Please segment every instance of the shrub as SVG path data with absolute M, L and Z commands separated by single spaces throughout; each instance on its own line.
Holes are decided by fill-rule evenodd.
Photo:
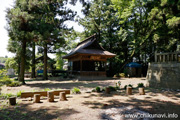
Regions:
M 79 88 L 74 87 L 72 90 L 72 93 L 77 94 L 81 93 Z
M 12 80 L 6 76 L 5 76 L 1 78 L 0 81 L 0 82 L 1 87 L 2 85 L 6 85 L 12 83 Z
M 103 87 L 101 91 L 105 91 L 105 87 L 104 89 Z
M 128 87 L 132 87 L 133 89 L 133 85 L 129 84 L 130 85 L 125 85 L 124 88 L 125 89 Z
M 144 84 L 142 83 L 138 83 L 138 87 L 144 87 Z
M 110 91 L 116 91 L 116 87 L 109 86 Z
M 14 87 L 21 86 L 23 84 L 21 82 L 17 81 L 11 81 L 11 83 L 5 85 L 9 87 Z
M 101 92 L 101 90 L 99 86 L 97 87 L 96 88 L 96 92 Z
M 115 90 L 120 90 L 120 88 L 121 87 L 117 86 L 113 88 L 115 88 Z
M 125 77 L 125 73 L 120 73 L 119 76 L 121 77 Z
M 93 88 L 92 92 L 96 92 L 95 88 L 94 90 Z

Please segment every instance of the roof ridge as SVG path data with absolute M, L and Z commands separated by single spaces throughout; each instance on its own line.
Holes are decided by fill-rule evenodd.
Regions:
M 91 38 L 96 36 L 96 33 L 91 36 L 82 41 L 77 44 L 77 46 L 78 46 L 83 43 L 87 41 Z M 93 40 L 94 40 L 94 39 L 93 38 Z

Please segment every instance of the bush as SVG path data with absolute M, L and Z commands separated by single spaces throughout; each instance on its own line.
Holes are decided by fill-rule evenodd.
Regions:
M 109 86 L 110 91 L 116 91 L 116 87 Z
M 96 92 L 95 88 L 94 90 L 93 88 L 92 92 Z
M 72 90 L 72 93 L 76 94 L 80 94 L 81 93 L 79 88 L 74 87 Z
M 5 76 L 1 78 L 0 81 L 0 86 L 7 85 L 12 83 L 12 80 L 6 76 Z
M 138 83 L 138 87 L 144 87 L 144 84 L 142 83 Z
M 129 84 L 130 85 L 125 85 L 124 88 L 125 89 L 128 87 L 132 87 L 133 89 L 133 85 Z
M 97 87 L 96 88 L 96 92 L 101 92 L 101 88 L 99 86 Z
M 14 87 L 21 86 L 23 84 L 21 82 L 17 81 L 11 81 L 11 83 L 5 85 L 9 87 Z
M 121 77 L 125 77 L 125 73 L 120 73 L 119 76 Z

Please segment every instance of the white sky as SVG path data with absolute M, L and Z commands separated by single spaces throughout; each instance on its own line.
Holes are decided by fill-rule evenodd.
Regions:
M 0 0 L 1 4 L 0 2 L 0 57 L 5 57 L 7 55 L 9 57 L 11 57 L 15 55 L 13 54 L 9 52 L 8 52 L 6 48 L 7 48 L 8 40 L 9 39 L 7 31 L 5 28 L 6 24 L 7 24 L 5 16 L 6 14 L 5 10 L 7 9 L 5 8 L 9 8 L 12 7 L 13 3 L 14 0 Z M 83 31 L 83 27 L 78 25 L 79 24 L 71 21 L 69 21 L 65 23 L 70 27 L 74 26 L 74 29 L 77 31 L 81 32 Z M 77 6 L 68 5 L 72 10 L 77 11 L 77 14 L 81 16 L 79 17 L 83 17 L 83 15 L 81 14 L 81 10 L 82 6 L 79 2 L 75 5 Z

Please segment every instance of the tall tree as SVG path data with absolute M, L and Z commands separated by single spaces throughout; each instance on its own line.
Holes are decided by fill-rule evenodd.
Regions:
M 56 0 L 52 0 L 50 1 L 46 1 L 39 6 L 37 6 L 36 15 L 35 13 L 36 18 L 35 22 L 34 27 L 40 37 L 37 39 L 42 43 L 38 44 L 43 47 L 44 62 L 44 66 L 43 79 L 48 79 L 47 74 L 47 53 L 56 53 L 56 49 L 60 49 L 58 48 L 61 47 L 65 44 L 65 40 L 64 39 L 63 34 L 65 34 L 67 30 L 69 30 L 65 24 L 64 23 L 64 22 L 69 20 L 73 20 L 75 13 L 70 9 L 68 9 L 64 6 L 68 4 L 68 0 L 60 1 Z
M 19 81 L 20 81 L 24 84 L 25 84 L 24 77 L 26 54 L 26 47 L 27 42 L 29 42 L 33 37 L 33 33 L 31 29 L 30 28 L 32 19 L 34 19 L 34 17 L 33 16 L 29 14 L 29 11 L 27 3 L 29 1 L 25 0 L 16 0 L 15 3 L 15 4 L 12 9 L 7 9 L 7 14 L 6 19 L 7 17 L 8 24 L 7 28 L 10 39 L 14 41 L 18 41 L 19 42 L 21 46 L 20 51 L 20 74 Z

